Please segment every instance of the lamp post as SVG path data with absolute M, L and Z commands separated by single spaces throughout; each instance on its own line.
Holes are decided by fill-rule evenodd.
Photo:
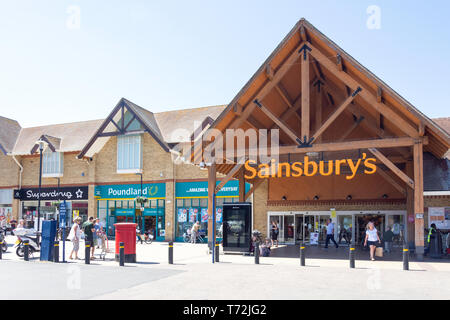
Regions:
M 143 195 L 143 177 L 142 173 L 139 172 L 135 174 L 138 175 L 140 175 L 140 196 L 142 199 Z M 140 205 L 141 216 L 140 216 L 142 219 L 142 215 L 144 210 L 144 203 L 141 202 Z M 140 228 L 142 234 L 145 231 L 143 230 L 142 229 L 142 224 Z
M 38 245 L 40 242 L 40 234 L 39 236 L 40 230 L 40 201 L 41 195 L 42 175 L 42 158 L 43 152 L 47 144 L 46 142 L 40 139 L 35 143 L 39 145 L 40 160 L 39 165 L 39 178 L 38 197 L 38 210 L 37 233 L 37 237 Z

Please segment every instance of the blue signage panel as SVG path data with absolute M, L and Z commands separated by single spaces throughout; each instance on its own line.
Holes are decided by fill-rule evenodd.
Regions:
M 95 197 L 98 199 L 134 199 L 141 195 L 141 184 L 127 184 L 125 185 L 100 185 L 95 187 Z M 166 187 L 165 183 L 154 183 L 152 184 L 143 184 L 142 189 L 142 196 L 149 198 L 165 198 L 166 194 Z
M 65 201 L 60 203 L 59 214 L 59 222 L 60 228 L 65 228 L 66 226 L 66 220 L 67 214 L 66 203 Z
M 176 183 L 176 198 L 204 198 L 208 196 L 208 181 L 196 181 L 194 182 L 180 182 Z M 227 182 L 223 188 L 219 191 L 216 197 L 239 197 L 239 182 L 236 180 L 232 180 Z M 251 185 L 246 182 L 246 193 L 250 190 Z M 221 182 L 217 181 L 216 186 Z

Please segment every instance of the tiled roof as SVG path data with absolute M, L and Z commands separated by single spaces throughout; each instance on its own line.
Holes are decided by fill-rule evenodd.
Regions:
M 21 128 L 18 122 L 14 120 L 0 116 L 0 152 L 7 153 L 11 152 L 21 129 Z
M 441 118 L 433 118 L 432 121 L 434 122 L 448 133 L 450 134 L 450 117 L 443 117 Z
M 90 121 L 77 122 L 69 123 L 34 127 L 28 128 L 22 128 L 15 144 L 12 154 L 17 155 L 28 155 L 38 139 L 43 135 L 53 137 L 53 139 L 58 139 L 59 143 L 55 143 L 59 147 L 57 151 L 66 152 L 80 151 L 97 129 L 99 125 L 104 121 L 102 120 L 92 120 Z

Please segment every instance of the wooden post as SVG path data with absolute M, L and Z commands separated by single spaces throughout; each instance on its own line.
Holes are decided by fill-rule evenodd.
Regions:
M 417 140 L 413 147 L 414 171 L 414 181 L 415 185 L 414 192 L 414 203 L 415 225 L 415 235 L 416 257 L 419 261 L 423 260 L 424 248 L 424 211 L 423 188 L 423 144 L 421 140 Z
M 407 232 L 406 242 L 414 242 L 415 236 L 414 222 L 409 223 L 409 218 L 410 216 L 414 217 L 415 216 L 414 207 L 414 190 L 411 188 L 406 188 L 406 198 L 407 218 L 407 222 L 405 222 L 405 225 L 407 225 L 406 234 Z M 414 174 L 414 168 L 413 161 L 410 160 L 406 162 L 406 172 L 409 177 L 413 178 Z
M 309 70 L 309 66 L 310 62 L 309 55 L 305 47 L 305 51 L 303 56 L 301 59 L 301 120 L 301 139 L 309 140 L 310 128 L 310 92 L 309 77 L 310 79 Z
M 315 128 L 316 133 L 322 125 L 322 98 L 323 96 L 321 87 L 318 84 L 318 90 L 316 93 L 316 108 L 315 123 L 316 121 Z M 322 138 L 319 136 L 316 140 L 317 143 L 321 143 Z
M 242 168 L 239 173 L 239 202 L 245 202 L 245 168 Z
M 214 248 L 213 229 L 213 220 L 215 216 L 213 210 L 213 205 L 216 183 L 216 165 L 214 161 L 208 168 L 208 245 L 211 250 L 215 249 Z

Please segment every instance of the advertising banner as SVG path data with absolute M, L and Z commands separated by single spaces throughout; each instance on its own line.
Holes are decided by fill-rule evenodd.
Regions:
M 196 222 L 197 219 L 198 209 L 194 208 L 190 208 L 189 211 L 189 222 L 192 223 Z
M 428 212 L 429 228 L 433 222 L 436 225 L 437 229 L 450 229 L 450 207 L 429 207 Z
M 216 222 L 218 223 L 222 223 L 222 208 L 216 208 Z
M 182 223 L 187 221 L 187 209 L 183 208 L 179 208 L 178 211 L 178 215 L 177 219 L 178 217 L 178 222 Z
M 206 208 L 203 208 L 201 211 L 201 222 L 207 222 L 208 220 L 208 213 Z

